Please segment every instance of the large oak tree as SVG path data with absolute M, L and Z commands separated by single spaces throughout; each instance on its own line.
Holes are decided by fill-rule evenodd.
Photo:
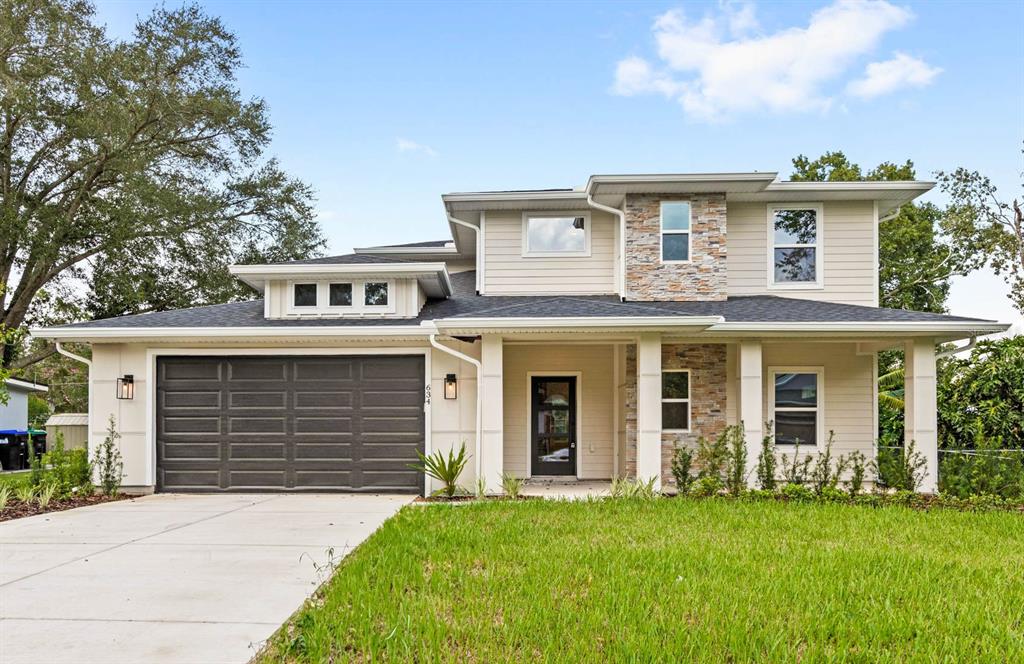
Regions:
M 243 63 L 235 38 L 220 21 L 195 6 L 157 10 L 139 21 L 130 39 L 112 40 L 96 22 L 92 5 L 81 0 L 1 0 L 0 5 L 0 333 L 7 336 L 0 371 L 25 366 L 53 352 L 46 345 L 25 352 L 19 337 L 27 324 L 46 324 L 80 316 L 99 317 L 225 301 L 249 296 L 227 275 L 227 265 L 240 260 L 287 259 L 321 252 L 325 241 L 313 214 L 311 188 L 284 173 L 276 162 L 265 156 L 271 129 L 264 100 L 242 96 L 235 75 Z

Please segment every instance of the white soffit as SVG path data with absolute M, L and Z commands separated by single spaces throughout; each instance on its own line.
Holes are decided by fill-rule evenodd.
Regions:
M 420 263 L 399 263 L 326 264 L 322 263 L 299 264 L 245 265 L 233 265 L 229 267 L 229 273 L 258 290 L 262 289 L 267 280 L 323 280 L 335 278 L 354 279 L 384 279 L 407 278 L 417 279 L 426 294 L 431 297 L 448 297 L 453 291 L 445 264 L 440 262 Z

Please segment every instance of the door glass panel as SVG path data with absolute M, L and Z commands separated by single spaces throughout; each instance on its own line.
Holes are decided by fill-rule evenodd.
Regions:
M 542 404 L 546 406 L 569 406 L 569 383 L 562 381 L 551 381 L 540 384 L 539 389 Z
M 541 437 L 538 441 L 538 450 L 540 461 L 554 463 L 568 463 L 570 460 L 570 440 L 568 435 L 553 435 Z
M 550 411 L 542 411 L 537 413 L 537 431 L 539 435 L 564 434 L 569 434 L 569 414 L 568 410 L 552 410 Z

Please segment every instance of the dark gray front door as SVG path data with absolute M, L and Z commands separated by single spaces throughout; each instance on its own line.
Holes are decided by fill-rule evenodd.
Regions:
M 420 493 L 423 487 L 423 474 L 409 468 L 424 447 L 424 357 L 409 356 L 197 357 L 159 357 L 157 363 L 157 491 L 379 491 Z

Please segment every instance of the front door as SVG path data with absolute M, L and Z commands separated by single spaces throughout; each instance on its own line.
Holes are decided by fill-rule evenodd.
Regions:
M 577 417 L 576 378 L 572 376 L 534 376 L 531 381 L 531 399 L 532 475 L 553 475 L 576 476 L 576 442 Z

